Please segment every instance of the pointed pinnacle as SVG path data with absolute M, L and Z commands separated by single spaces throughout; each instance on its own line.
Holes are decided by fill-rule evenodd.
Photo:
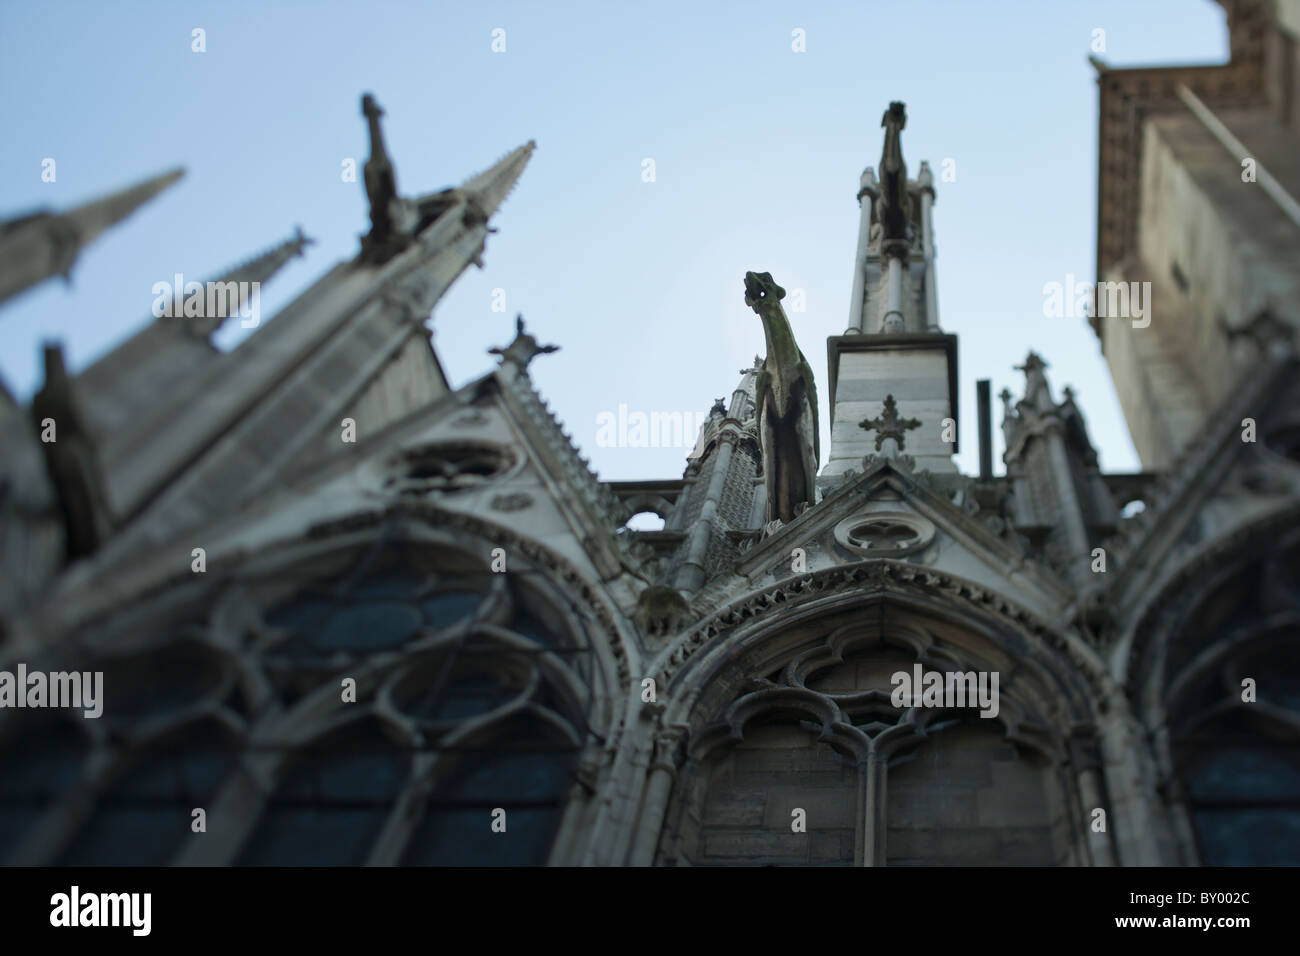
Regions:
M 62 275 L 67 278 L 82 249 L 107 228 L 119 222 L 182 177 L 184 169 L 176 169 L 105 197 L 74 208 L 64 213 L 42 211 L 0 223 L 0 260 L 5 266 L 0 272 L 0 303 L 53 275 Z
M 269 249 L 265 252 L 230 269 L 217 281 L 226 282 L 232 281 L 255 282 L 261 283 L 270 280 L 292 257 L 305 255 L 305 246 L 315 244 L 315 240 L 305 236 L 300 227 L 295 227 L 295 233 L 293 237 Z
M 72 209 L 63 215 L 75 222 L 82 245 L 91 241 L 107 228 L 124 219 L 141 206 L 182 178 L 185 172 L 183 168 L 177 168 L 100 199 Z
M 460 187 L 461 191 L 474 194 L 486 217 L 493 215 L 513 189 L 536 147 L 535 141 L 531 140 L 506 155 L 490 168 L 470 178 Z

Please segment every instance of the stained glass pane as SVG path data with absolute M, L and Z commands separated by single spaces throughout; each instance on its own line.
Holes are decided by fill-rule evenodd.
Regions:
M 0 860 L 30 834 L 45 814 L 80 778 L 87 749 L 84 738 L 72 727 L 64 723 L 50 724 L 44 721 L 21 721 L 20 727 L 0 744 Z M 35 740 L 42 741 L 38 748 L 30 743 Z
M 397 647 L 413 636 L 421 624 L 421 614 L 412 606 L 395 602 L 379 602 L 375 601 L 341 608 L 331 614 L 326 624 L 311 640 L 312 645 L 321 651 L 348 650 L 377 650 Z
M 235 745 L 220 728 L 210 724 L 192 729 L 127 769 L 106 787 L 92 816 L 65 849 L 59 865 L 115 866 L 164 865 L 170 862 L 191 830 L 193 808 L 206 807 L 237 764 Z
M 285 777 L 237 861 L 241 865 L 361 865 L 366 861 L 408 777 L 411 759 L 374 724 L 358 724 L 343 730 L 294 758 Z
M 482 598 L 479 594 L 471 591 L 445 591 L 427 598 L 421 605 L 425 621 L 429 626 L 437 628 L 447 627 L 473 614 Z
M 1193 821 L 1200 844 L 1202 864 L 1210 866 L 1300 866 L 1300 808 L 1235 808 L 1230 809 L 1201 809 L 1193 812 Z

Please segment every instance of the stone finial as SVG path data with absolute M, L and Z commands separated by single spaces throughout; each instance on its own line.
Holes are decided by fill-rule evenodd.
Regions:
M 516 321 L 516 337 L 507 347 L 493 347 L 488 350 L 489 354 L 501 355 L 501 364 L 511 363 L 524 372 L 533 358 L 539 354 L 548 354 L 558 351 L 560 347 L 556 345 L 539 345 L 537 339 L 526 332 L 522 314 L 518 314 Z
M 868 166 L 863 171 L 860 177 L 860 187 L 857 197 L 860 203 L 864 197 L 869 197 L 873 202 L 879 193 L 879 184 L 873 167 Z
M 930 167 L 928 161 L 922 161 L 919 166 L 919 170 L 916 181 L 919 188 L 923 191 L 928 191 L 933 197 L 934 193 L 934 178 Z

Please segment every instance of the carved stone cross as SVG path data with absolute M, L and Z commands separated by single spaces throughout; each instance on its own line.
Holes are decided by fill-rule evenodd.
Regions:
M 516 320 L 516 337 L 507 347 L 495 347 L 488 349 L 489 353 L 499 355 L 502 363 L 511 362 L 521 370 L 525 370 L 533 358 L 539 354 L 549 354 L 559 350 L 559 346 L 553 345 L 542 346 L 537 342 L 536 338 L 526 332 L 521 313 Z
M 891 393 L 884 401 L 882 415 L 874 419 L 865 419 L 858 425 L 865 430 L 877 432 L 875 448 L 880 451 L 885 437 L 897 440 L 899 452 L 905 447 L 904 435 L 907 430 L 918 428 L 922 422 L 914 418 L 901 419 L 898 415 L 898 408 Z

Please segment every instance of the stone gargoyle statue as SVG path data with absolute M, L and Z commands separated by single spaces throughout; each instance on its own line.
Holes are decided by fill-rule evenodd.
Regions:
M 907 185 L 907 171 L 901 148 L 901 132 L 906 125 L 905 103 L 894 101 L 883 115 L 881 124 L 886 131 L 880 164 L 880 189 L 876 207 L 877 220 L 881 227 L 881 236 L 886 242 L 909 240 L 910 204 Z
M 789 523 L 807 506 L 814 502 L 816 474 L 820 458 L 817 397 L 811 367 L 797 345 L 787 316 L 781 304 L 786 292 L 774 282 L 770 273 L 745 273 L 745 302 L 761 319 L 766 337 L 766 356 L 757 374 L 755 395 L 758 427 L 767 498 L 766 520 Z
M 372 153 L 363 168 L 364 183 L 369 205 L 371 230 L 362 240 L 362 261 L 378 264 L 386 261 L 410 245 L 415 228 L 415 210 L 412 203 L 398 194 L 394 167 L 385 146 L 380 121 L 385 112 L 368 92 L 362 99 L 362 113 L 367 121 Z

